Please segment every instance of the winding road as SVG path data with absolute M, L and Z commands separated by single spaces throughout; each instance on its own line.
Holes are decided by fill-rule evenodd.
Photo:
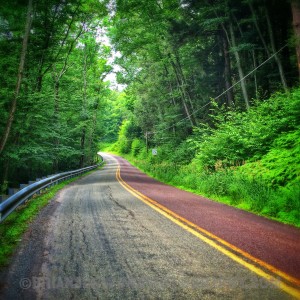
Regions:
M 300 230 L 291 226 L 284 225 L 201 197 L 158 182 L 139 171 L 122 158 L 106 154 L 102 154 L 106 162 L 105 167 L 82 178 L 64 188 L 48 206 L 43 209 L 24 237 L 10 267 L 0 274 L 0 299 L 178 299 L 300 299 Z

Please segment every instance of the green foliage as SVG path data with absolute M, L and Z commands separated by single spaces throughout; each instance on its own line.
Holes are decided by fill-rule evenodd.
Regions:
M 93 163 L 99 140 L 107 131 L 114 132 L 113 138 L 117 137 L 119 115 L 113 119 L 115 127 L 106 127 L 106 111 L 104 107 L 106 102 L 111 103 L 111 98 L 116 98 L 115 94 L 110 93 L 108 84 L 104 82 L 105 77 L 111 69 L 107 62 L 110 52 L 110 48 L 100 44 L 96 41 L 101 24 L 95 19 L 103 17 L 106 13 L 105 4 L 96 0 L 88 1 L 72 1 L 60 3 L 56 0 L 42 1 L 35 2 L 34 9 L 34 16 L 31 30 L 20 92 L 9 138 L 0 158 L 0 183 L 7 182 L 10 187 L 56 172 L 85 166 Z M 0 23 L 0 53 L 3 58 L 0 63 L 0 140 L 5 129 L 16 84 L 26 13 L 26 2 L 18 1 L 14 4 L 1 2 Z
M 146 153 L 143 143 L 135 139 L 131 146 L 131 152 L 128 158 L 138 167 L 152 176 L 164 182 L 211 198 L 224 203 L 293 225 L 300 227 L 300 126 L 299 112 L 300 108 L 300 89 L 298 88 L 288 94 L 278 93 L 271 97 L 268 101 L 258 102 L 248 112 L 228 111 L 220 110 L 215 114 L 213 128 L 207 126 L 203 129 L 196 129 L 194 135 L 177 145 L 175 139 L 157 147 L 158 155 L 153 157 L 150 151 Z
M 131 125 L 130 121 L 126 120 L 124 120 L 121 126 L 120 126 L 118 142 L 119 151 L 122 153 L 126 154 L 130 152 L 131 146 L 131 142 L 128 135 Z
M 274 186 L 292 185 L 295 183 L 300 182 L 300 129 L 296 129 L 298 130 L 284 134 L 283 134 L 274 141 L 272 149 L 260 160 L 256 162 L 249 163 L 243 166 L 240 170 L 251 177 L 261 178 L 265 181 Z
M 127 114 L 125 100 L 126 95 L 123 93 L 119 93 L 114 91 L 110 91 L 108 97 L 105 98 L 105 104 L 102 109 L 103 109 L 102 123 L 103 129 L 103 136 L 101 140 L 105 142 L 111 143 L 117 141 L 118 137 L 119 128 L 122 123 L 122 121 L 126 118 Z
M 131 145 L 131 154 L 133 157 L 137 157 L 141 152 L 144 147 L 145 149 L 145 143 L 142 142 L 138 139 L 134 139 Z
M 132 150 L 137 155 L 140 151 L 142 144 L 139 145 L 139 141 L 137 139 L 140 135 L 141 134 L 140 129 L 135 123 L 133 119 L 133 117 L 129 120 L 124 119 L 120 127 L 118 135 L 118 140 L 114 146 L 114 151 L 124 154 L 129 154 Z M 132 147 L 132 145 L 134 141 L 134 145 Z
M 268 101 L 262 102 L 257 102 L 247 113 L 233 111 L 225 112 L 221 110 L 214 116 L 215 124 L 215 129 L 205 125 L 202 129 L 195 129 L 194 139 L 198 147 L 197 159 L 200 165 L 211 170 L 216 169 L 219 164 L 225 167 L 242 165 L 247 160 L 254 160 L 261 159 L 273 146 L 273 141 L 283 133 L 295 129 L 299 124 L 299 113 L 298 109 L 300 101 L 300 90 L 296 89 L 289 94 L 278 93 L 271 97 Z M 278 140 L 277 143 L 283 142 L 282 140 Z M 284 140 L 289 138 L 285 136 Z
M 196 150 L 194 144 L 189 142 L 190 141 L 181 141 L 183 142 L 177 144 L 175 140 L 162 145 L 158 147 L 159 153 L 158 157 L 157 158 L 158 161 L 164 161 L 175 164 L 182 165 L 187 164 L 191 162 L 195 155 Z
M 256 66 L 261 65 L 245 82 L 245 88 L 249 99 L 257 98 L 266 99 L 271 94 L 285 86 L 284 81 L 290 86 L 296 85 L 297 75 L 296 64 L 290 62 L 294 59 L 293 51 L 282 50 L 276 58 L 264 63 L 275 51 L 271 43 L 272 39 L 278 47 L 287 43 L 283 36 L 287 36 L 292 32 L 291 23 L 290 4 L 286 1 L 269 2 L 265 1 L 215 1 L 167 0 L 162 3 L 152 2 L 133 1 L 116 1 L 117 8 L 110 24 L 109 34 L 116 49 L 122 54 L 115 60 L 122 68 L 118 75 L 120 82 L 128 84 L 126 91 L 128 97 L 133 100 L 130 104 L 130 110 L 135 112 L 137 124 L 144 132 L 152 132 L 155 140 L 166 139 L 175 134 L 182 142 L 190 133 L 192 126 L 199 127 L 201 123 L 211 124 L 213 118 L 209 114 L 207 102 L 210 98 L 217 97 L 219 103 L 231 108 L 236 107 L 240 111 L 245 109 L 245 96 L 239 83 L 228 91 L 228 87 L 240 80 L 245 75 L 252 71 Z M 268 141 L 273 139 L 272 132 L 263 131 L 273 126 L 264 126 L 264 116 L 268 117 L 267 113 L 260 118 L 261 131 L 253 131 L 253 139 L 246 141 L 252 124 L 245 124 L 245 132 L 232 132 L 232 137 L 219 135 L 219 139 L 224 141 L 222 147 L 235 142 L 237 148 L 243 148 L 235 153 L 224 153 L 224 164 L 241 163 L 247 155 L 258 154 Z M 266 15 L 270 17 L 272 34 L 266 25 Z M 280 74 L 281 67 L 285 70 L 285 74 Z M 214 165 L 214 158 L 209 164 Z M 254 7 L 251 11 L 250 4 Z

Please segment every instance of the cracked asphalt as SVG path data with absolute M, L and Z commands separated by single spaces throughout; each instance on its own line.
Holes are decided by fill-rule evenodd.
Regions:
M 138 299 L 292 299 L 289 295 L 216 250 L 160 214 L 125 190 L 116 179 L 117 159 L 105 154 L 106 165 L 102 170 L 96 171 L 66 187 L 58 195 L 40 214 L 24 237 L 22 244 L 9 269 L 1 274 L 2 287 L 0 291 L 0 299 Z

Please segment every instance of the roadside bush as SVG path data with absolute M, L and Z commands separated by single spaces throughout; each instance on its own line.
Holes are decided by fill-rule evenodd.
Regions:
M 170 149 L 171 155 L 168 156 L 168 160 L 173 163 L 178 163 L 176 164 L 184 165 L 190 163 L 195 156 L 196 148 L 193 143 L 191 143 L 187 141 L 184 141 L 177 146 L 170 147 Z
M 145 144 L 138 139 L 134 139 L 131 145 L 131 153 L 133 157 L 137 157 L 143 148 L 145 148 Z
M 274 141 L 272 149 L 259 161 L 246 164 L 241 167 L 240 171 L 252 178 L 261 178 L 273 186 L 279 186 L 292 185 L 300 181 L 300 127 L 298 130 L 282 135 Z
M 300 226 L 300 182 L 294 184 L 283 188 L 282 187 L 274 188 L 270 187 L 266 181 L 258 177 L 250 178 L 237 170 L 220 170 L 216 172 L 199 172 L 193 164 L 182 167 L 172 179 L 169 183 L 216 200 L 231 205 L 269 217 L 274 218 L 283 222 Z
M 118 138 L 117 145 L 118 152 L 125 154 L 129 153 L 130 151 L 131 145 L 131 141 L 128 139 L 127 134 L 130 123 L 128 120 L 124 120 L 121 126 L 120 127 Z
M 198 162 L 204 167 L 215 171 L 215 165 L 219 160 L 224 167 L 243 165 L 246 160 L 251 161 L 259 160 L 270 151 L 273 146 L 273 142 L 283 133 L 290 132 L 296 129 L 300 124 L 300 89 L 297 89 L 289 94 L 279 93 L 271 97 L 268 101 L 262 102 L 258 102 L 247 112 L 237 112 L 233 111 L 227 112 L 221 111 L 215 117 L 215 128 L 206 127 L 195 130 L 194 139 L 198 148 L 197 155 Z
M 124 154 L 128 154 L 131 152 L 132 148 L 132 143 L 134 140 L 138 140 L 137 137 L 141 136 L 141 129 L 136 125 L 135 124 L 133 120 L 124 120 L 121 125 L 120 128 L 118 135 L 118 139 L 117 144 L 118 151 L 117 152 Z M 137 141 L 135 143 L 135 145 L 137 145 Z
M 127 154 L 130 152 L 131 144 L 132 143 L 125 138 L 120 138 L 118 141 L 118 148 L 120 152 L 120 153 Z

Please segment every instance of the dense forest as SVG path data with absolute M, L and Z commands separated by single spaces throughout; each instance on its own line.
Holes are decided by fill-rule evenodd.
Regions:
M 255 210 L 277 217 L 279 212 L 299 219 L 300 168 L 300 98 L 299 79 L 300 57 L 300 3 L 296 0 L 242 0 L 155 0 L 151 1 L 123 0 L 11 0 L 0 3 L 0 106 L 0 163 L 2 192 L 20 182 L 61 171 L 82 167 L 94 163 L 97 151 L 110 144 L 110 150 L 130 156 L 141 167 L 163 180 L 216 197 L 230 197 L 230 203 L 237 204 L 248 197 L 260 205 L 244 204 L 243 208 Z M 119 90 L 113 89 L 108 76 L 116 72 Z M 279 208 L 271 201 L 269 207 L 264 204 L 267 200 L 254 200 L 258 198 L 275 200 L 281 203 Z M 158 156 L 151 156 L 151 148 L 158 148 Z
M 256 99 L 265 100 L 274 92 L 279 90 L 286 91 L 298 83 L 297 59 L 292 39 L 292 17 L 291 4 L 287 1 L 223 1 L 148 1 L 147 3 L 139 1 L 117 1 L 117 8 L 110 31 L 110 36 L 116 48 L 123 54 L 116 62 L 124 69 L 119 74 L 119 81 L 128 84 L 126 92 L 131 110 L 137 120 L 131 124 L 137 124 L 144 134 L 148 134 L 150 140 L 157 143 L 162 139 L 166 142 L 173 141 L 180 142 L 192 133 L 192 128 L 211 123 L 212 98 L 219 105 L 237 110 L 249 110 Z
M 1 182 L 12 184 L 61 171 L 78 168 L 93 163 L 97 152 L 97 141 L 103 132 L 102 118 L 106 99 L 110 93 L 108 85 L 104 79 L 111 69 L 107 62 L 110 54 L 110 48 L 97 42 L 97 37 L 107 11 L 106 6 L 98 1 L 88 1 L 33 0 L 29 1 L 1 1 L 0 20 L 0 66 L 1 70 L 0 91 L 1 95 L 0 128 L 2 138 L 0 146 L 1 156 Z M 4 190 L 7 184 L 3 184 Z
M 300 226 L 300 100 L 299 75 L 299 1 L 258 1 L 254 0 L 236 1 L 224 0 L 206 1 L 151 1 L 145 2 L 133 1 L 116 1 L 115 11 L 109 29 L 109 35 L 115 48 L 120 54 L 116 60 L 121 69 L 118 75 L 119 82 L 128 86 L 117 102 L 116 112 L 122 107 L 123 120 L 118 133 L 118 141 L 109 150 L 125 155 L 140 168 L 163 181 L 238 207 Z M 113 141 L 116 137 L 107 135 L 107 140 Z M 157 149 L 157 155 L 152 155 L 151 148 Z

